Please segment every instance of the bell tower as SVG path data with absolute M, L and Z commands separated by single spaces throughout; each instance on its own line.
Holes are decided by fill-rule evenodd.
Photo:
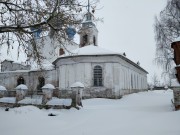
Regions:
M 89 45 L 99 46 L 98 45 L 98 31 L 95 24 L 94 24 L 93 20 L 94 16 L 93 15 L 90 11 L 90 5 L 89 0 L 88 0 L 88 4 L 87 9 L 88 7 L 88 11 L 84 16 L 84 17 L 81 28 L 78 32 L 78 33 L 80 36 L 80 43 L 79 47 L 83 47 Z

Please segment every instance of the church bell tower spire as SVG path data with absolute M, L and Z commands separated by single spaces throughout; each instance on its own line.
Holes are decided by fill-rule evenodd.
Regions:
M 88 1 L 88 12 L 90 12 L 90 4 L 89 0 Z
M 81 28 L 78 32 L 80 36 L 80 43 L 79 47 L 83 47 L 89 45 L 93 45 L 97 46 L 98 44 L 97 40 L 98 38 L 98 31 L 95 24 L 94 23 L 93 19 L 94 17 L 92 13 L 90 11 L 90 4 L 89 0 L 88 0 L 87 11 L 88 12 L 84 15 L 84 19 L 83 19 Z

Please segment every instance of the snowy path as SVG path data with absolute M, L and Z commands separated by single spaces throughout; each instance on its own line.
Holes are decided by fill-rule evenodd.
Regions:
M 5 112 L 4 108 L 0 108 L 0 135 L 180 135 L 180 111 L 172 111 L 172 105 L 170 100 L 172 99 L 172 91 L 151 91 L 147 92 L 136 93 L 126 96 L 119 100 L 103 99 L 92 99 L 84 100 L 83 103 L 84 107 L 80 110 L 73 109 L 67 110 L 39 110 L 37 107 L 29 106 L 11 109 L 9 112 Z M 47 116 L 50 112 L 57 114 L 57 116 L 51 117 Z

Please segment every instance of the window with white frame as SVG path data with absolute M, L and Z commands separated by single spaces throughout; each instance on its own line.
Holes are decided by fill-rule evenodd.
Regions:
M 94 67 L 94 86 L 103 86 L 102 79 L 102 67 L 98 65 Z

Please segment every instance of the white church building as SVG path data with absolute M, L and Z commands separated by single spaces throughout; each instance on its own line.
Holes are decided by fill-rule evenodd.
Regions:
M 32 70 L 28 68 L 20 67 L 22 68 L 12 68 L 14 63 L 11 61 L 6 60 L 2 62 L 1 67 L 2 71 L 0 73 L 0 85 L 5 86 L 9 91 L 13 91 L 16 86 L 20 84 L 26 84 L 29 91 L 37 92 L 41 92 L 41 88 L 48 83 L 53 84 L 56 88 L 57 91 L 67 91 L 67 92 L 71 90 L 71 85 L 76 82 L 81 82 L 85 87 L 83 93 L 83 97 L 86 98 L 100 97 L 105 98 L 117 98 L 122 96 L 126 94 L 147 90 L 147 76 L 148 72 L 141 67 L 138 63 L 135 63 L 122 54 L 104 49 L 98 46 L 98 31 L 92 19 L 92 15 L 89 11 L 85 16 L 86 18 L 82 25 L 81 29 L 79 31 L 80 38 L 80 42 L 79 47 L 77 44 L 66 46 L 70 50 L 67 52 L 63 47 L 59 47 L 54 48 L 54 43 L 49 41 L 51 37 L 45 37 L 48 42 L 44 42 L 44 48 L 50 48 L 51 53 L 44 49 L 42 53 L 46 56 L 49 61 L 52 62 L 51 68 L 45 68 L 42 71 L 38 70 Z

